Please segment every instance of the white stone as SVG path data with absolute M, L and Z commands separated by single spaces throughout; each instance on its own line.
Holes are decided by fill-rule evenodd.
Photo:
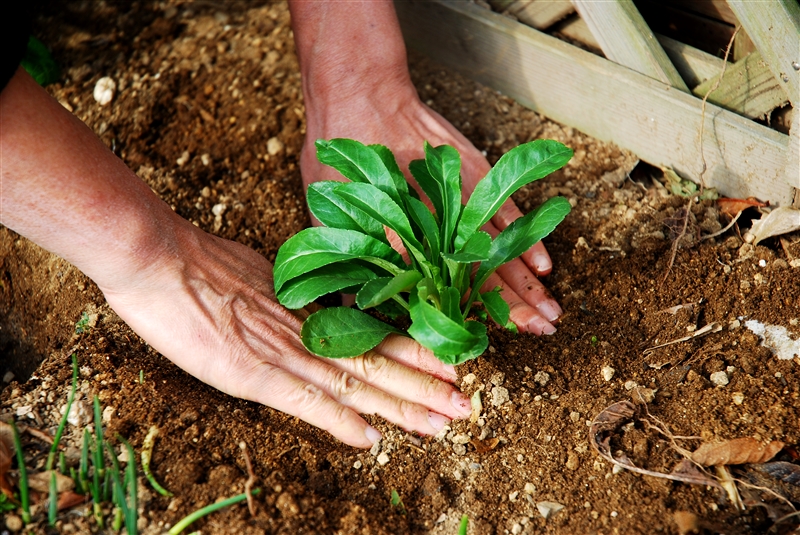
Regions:
M 714 385 L 721 386 L 726 386 L 729 382 L 728 374 L 724 371 L 719 371 L 711 374 L 710 376 L 710 380 Z
M 604 380 L 607 382 L 611 381 L 615 373 L 615 369 L 613 367 L 609 366 L 603 366 L 601 370 L 601 374 L 602 374 Z
M 112 78 L 108 77 L 102 77 L 97 82 L 94 88 L 93 95 L 94 99 L 101 105 L 105 105 L 112 101 L 116 88 L 116 84 Z
M 362 468 L 363 464 L 360 460 L 358 460 L 354 462 L 353 467 L 354 469 L 358 470 Z
M 228 207 L 224 204 L 217 204 L 212 207 L 212 212 L 215 217 L 219 217 L 220 216 L 224 213 L 227 208 Z
M 534 382 L 535 382 L 541 386 L 545 386 L 550 380 L 550 374 L 544 371 L 540 371 L 535 374 L 534 378 Z
M 560 504 L 556 502 L 546 501 L 538 502 L 537 501 L 536 506 L 540 514 L 546 519 L 564 509 L 564 505 Z
M 209 153 L 205 153 L 201 155 L 201 161 L 204 166 L 208 166 L 211 162 L 211 159 Z
M 510 400 L 509 393 L 507 389 L 503 387 L 496 386 L 492 388 L 491 392 L 492 394 L 492 405 L 495 407 L 499 407 Z
M 638 383 L 637 382 L 632 380 L 629 380 L 624 383 L 624 388 L 629 391 L 637 387 Z
M 471 373 L 470 373 L 462 377 L 462 382 L 467 385 L 471 385 L 475 382 L 476 378 L 475 374 Z
M 382 467 L 390 462 L 390 458 L 388 454 L 385 452 L 381 452 L 377 457 L 377 461 Z
M 514 535 L 518 535 L 522 532 L 523 528 L 521 524 L 517 523 L 514 523 L 512 527 L 511 533 Z
M 102 421 L 105 423 L 110 423 L 115 413 L 115 409 L 111 406 L 106 406 L 108 407 L 105 407 L 102 413 Z
M 509 494 L 509 501 L 514 502 L 516 501 L 519 494 L 519 491 L 514 491 Z
M 461 433 L 463 434 L 458 434 L 453 436 L 451 440 L 454 444 L 465 444 L 470 442 L 470 438 L 467 434 Z
M 735 405 L 742 405 L 745 397 L 743 393 L 741 392 L 736 392 L 732 394 L 732 399 Z
M 284 143 L 276 137 L 271 137 L 267 142 L 267 151 L 270 156 L 274 156 L 280 153 L 284 148 Z
M 526 494 L 533 494 L 536 492 L 536 488 L 534 484 L 530 482 L 528 482 L 524 485 L 524 489 L 523 489 Z

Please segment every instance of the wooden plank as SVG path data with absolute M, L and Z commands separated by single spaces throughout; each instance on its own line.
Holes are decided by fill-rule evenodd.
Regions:
M 637 5 L 652 31 L 662 34 L 721 58 L 736 29 L 733 25 L 689 12 L 681 10 L 656 0 L 638 0 Z
M 800 6 L 796 0 L 772 0 L 768 2 L 754 2 L 750 0 L 728 0 L 729 5 L 747 32 L 758 50 L 771 69 L 773 74 L 785 87 L 790 101 L 796 110 L 800 106 Z
M 718 76 L 722 70 L 723 60 L 696 48 L 690 46 L 681 42 L 657 33 L 656 36 L 675 67 L 690 88 L 695 87 L 707 79 Z
M 794 202 L 800 201 L 800 114 L 795 107 L 792 113 L 792 122 L 789 139 L 789 147 L 786 164 L 785 175 L 785 180 L 794 188 Z M 796 207 L 800 208 L 800 204 Z
M 759 52 L 754 52 L 745 58 L 735 63 L 728 65 L 717 89 L 709 95 L 708 101 L 745 116 L 753 119 L 762 118 L 776 108 L 789 102 L 785 90 L 773 75 L 771 70 L 762 59 Z M 719 73 L 693 89 L 692 93 L 701 98 L 712 88 L 717 79 Z
M 599 43 L 595 38 L 585 21 L 576 15 L 560 23 L 554 27 L 553 32 L 555 35 L 560 36 L 584 46 L 587 49 L 599 55 L 604 56 Z
M 705 174 L 706 184 L 730 196 L 741 197 L 753 196 L 779 204 L 791 203 L 792 186 L 786 182 L 787 136 L 711 104 L 702 119 L 699 99 L 550 36 L 470 3 L 450 0 L 404 0 L 395 3 L 408 46 L 434 59 L 514 98 L 519 102 L 561 123 L 573 126 L 595 138 L 614 143 L 633 152 L 650 164 L 673 167 L 680 175 L 698 180 L 701 168 L 699 131 L 701 120 L 705 120 L 702 144 L 708 169 Z
M 738 24 L 735 14 L 727 4 L 726 0 L 666 0 L 665 3 L 686 11 L 691 11 L 698 14 L 723 21 L 734 26 Z
M 514 15 L 522 22 L 532 27 L 543 31 L 573 13 L 575 9 L 570 0 L 524 0 L 515 2 L 507 11 Z
M 636 8 L 631 0 L 617 0 L 613 2 L 598 2 L 591 0 L 572 0 L 580 16 L 587 24 L 608 59 L 681 90 L 688 92 L 688 88 Z

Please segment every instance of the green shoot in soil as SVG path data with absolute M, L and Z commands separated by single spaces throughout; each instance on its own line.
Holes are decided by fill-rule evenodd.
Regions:
M 396 489 L 392 489 L 390 501 L 392 506 L 396 508 L 401 515 L 406 515 L 406 509 L 403 502 L 398 493 Z
M 247 493 L 243 493 L 222 501 L 209 505 L 194 512 L 188 515 L 178 522 L 168 531 L 168 535 L 178 535 L 185 529 L 194 522 L 205 516 L 225 507 L 247 500 Z M 260 489 L 253 489 L 251 492 L 252 496 L 260 493 Z
M 155 439 L 158 433 L 158 428 L 152 425 L 143 443 L 141 454 L 141 459 L 142 469 L 147 479 L 155 490 L 164 496 L 174 496 L 171 492 L 162 487 L 155 478 L 150 468 L 150 463 L 152 456 L 152 452 L 154 447 Z
M 463 514 L 460 523 L 459 531 L 459 535 L 467 535 L 468 523 L 469 523 L 468 516 L 469 515 Z
M 16 452 L 19 474 L 19 481 L 20 499 L 22 510 L 22 519 L 24 524 L 31 523 L 30 504 L 30 500 L 28 482 L 27 471 L 24 459 L 24 455 L 18 430 L 13 419 L 11 423 L 13 434 L 14 444 Z
M 73 352 L 72 357 L 72 365 L 73 369 L 72 384 L 67 403 L 65 412 L 61 419 L 55 435 L 53 443 L 46 462 L 46 470 L 51 470 L 53 467 L 61 438 L 63 434 L 74 399 L 77 387 L 78 371 L 77 357 Z
M 58 508 L 58 495 L 56 475 L 55 471 L 50 471 L 51 477 L 49 487 L 49 496 L 48 521 L 50 526 L 55 526 Z
M 411 162 L 409 170 L 433 206 L 433 212 L 420 199 L 420 194 L 407 182 L 392 153 L 382 145 L 367 146 L 350 139 L 317 140 L 317 159 L 339 171 L 350 182 L 320 181 L 308 186 L 307 198 L 310 211 L 324 226 L 302 230 L 283 244 L 275 259 L 274 282 L 279 302 L 290 309 L 301 308 L 325 294 L 337 292 L 356 293 L 356 305 L 362 310 L 372 308 L 391 317 L 410 316 L 411 324 L 406 333 L 448 364 L 458 364 L 481 355 L 488 346 L 486 325 L 468 318 L 472 312 L 485 311 L 497 323 L 512 329 L 509 306 L 500 295 L 500 288 L 479 292 L 490 275 L 552 232 L 570 211 L 570 203 L 562 197 L 553 197 L 503 230 L 495 239 L 481 229 L 514 192 L 566 165 L 574 151 L 554 140 L 536 140 L 516 147 L 504 155 L 476 187 L 466 204 L 462 205 L 461 157 L 453 147 L 424 145 L 425 159 Z M 300 337 L 309 352 L 332 358 L 355 357 L 376 346 L 389 334 L 400 331 L 356 309 L 338 307 L 319 310 L 305 320 Z M 407 262 L 391 247 L 384 228 L 389 228 L 400 238 L 411 262 Z

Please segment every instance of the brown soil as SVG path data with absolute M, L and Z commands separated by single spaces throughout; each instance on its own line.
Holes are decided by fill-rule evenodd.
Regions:
M 668 270 L 672 241 L 681 230 L 687 199 L 670 196 L 657 180 L 658 171 L 641 165 L 626 179 L 632 156 L 571 129 L 555 124 L 502 95 L 414 56 L 410 57 L 413 78 L 423 99 L 463 131 L 492 162 L 511 147 L 539 136 L 563 141 L 577 152 L 567 168 L 515 195 L 524 211 L 557 193 L 568 197 L 576 207 L 565 223 L 546 242 L 556 265 L 546 284 L 565 308 L 558 332 L 552 337 L 513 334 L 491 328 L 491 347 L 484 357 L 460 367 L 461 389 L 483 391 L 484 412 L 478 422 L 456 421 L 438 437 L 416 438 L 380 421 L 372 421 L 384 435 L 380 448 L 369 453 L 342 445 L 313 427 L 257 404 L 233 399 L 193 379 L 146 345 L 112 313 L 93 283 L 66 263 L 0 226 L 0 374 L 9 370 L 24 379 L 45 359 L 30 379 L 5 385 L 0 395 L 0 415 L 53 433 L 68 392 L 70 353 L 80 358 L 81 378 L 77 418 L 88 425 L 91 394 L 97 394 L 107 408 L 110 431 L 129 438 L 139 448 L 151 424 L 160 428 L 153 464 L 156 478 L 176 494 L 167 499 L 140 485 L 141 527 L 144 533 L 158 533 L 192 510 L 242 491 L 247 475 L 239 443 L 246 442 L 262 492 L 254 518 L 243 504 L 213 515 L 195 526 L 207 533 L 456 533 L 462 513 L 470 518 L 469 533 L 678 533 L 673 515 L 677 510 L 696 513 L 705 532 L 761 533 L 790 508 L 769 493 L 743 490 L 746 506 L 743 513 L 715 488 L 674 482 L 612 469 L 590 446 L 589 421 L 614 402 L 630 399 L 635 391 L 651 399 L 646 407 L 674 436 L 702 437 L 704 440 L 751 437 L 800 445 L 800 356 L 779 361 L 743 323 L 749 319 L 786 327 L 795 339 L 800 335 L 800 277 L 789 261 L 800 256 L 800 243 L 790 235 L 785 249 L 773 238 L 756 247 L 743 243 L 734 229 L 717 239 L 697 241 L 727 222 L 710 202 L 692 204 L 688 236 Z M 297 161 L 305 130 L 300 78 L 285 4 L 198 2 L 56 2 L 37 20 L 36 32 L 63 68 L 62 81 L 47 89 L 93 130 L 178 213 L 207 230 L 253 247 L 272 261 L 282 241 L 309 224 Z M 615 431 L 611 450 L 622 451 L 638 466 L 669 473 L 682 457 L 640 419 Z M 113 102 L 101 108 L 92 97 L 95 81 L 110 75 L 119 85 Z M 645 350 L 716 322 L 723 328 L 712 334 L 647 352 Z M 86 517 L 61 515 L 60 532 L 97 531 Z M 31 466 L 41 466 L 46 447 L 26 434 Z M 70 425 L 64 438 L 74 459 L 82 428 Z M 565 506 L 545 520 L 535 504 L 549 500 Z M 715 387 L 710 374 L 727 370 L 729 385 Z M 388 500 L 393 489 L 406 504 L 402 515 Z M 90 328 L 75 335 L 75 323 L 87 312 Z M 677 441 L 691 451 L 702 442 L 698 438 Z M 267 140 L 277 138 L 284 145 L 269 155 Z M 784 522 L 777 531 L 796 528 L 797 519 Z M 387 452 L 391 461 L 381 466 L 376 454 Z M 506 388 L 511 399 L 495 407 Z M 602 367 L 616 370 L 606 381 Z

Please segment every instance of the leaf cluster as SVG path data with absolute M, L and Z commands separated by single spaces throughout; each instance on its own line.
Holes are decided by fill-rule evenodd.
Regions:
M 494 321 L 511 329 L 508 304 L 501 297 L 499 288 L 481 294 L 480 289 L 496 269 L 518 256 L 550 233 L 571 211 L 567 199 L 555 197 L 512 223 L 494 239 L 481 229 L 514 192 L 564 166 L 572 156 L 572 150 L 553 140 L 537 140 L 516 147 L 503 156 L 475 189 L 465 206 L 462 202 L 461 158 L 453 147 L 424 145 L 425 159 L 412 161 L 408 169 L 433 209 L 423 202 L 418 191 L 406 180 L 390 150 L 382 145 L 364 145 L 348 138 L 316 141 L 318 161 L 337 169 L 350 182 L 322 181 L 309 185 L 307 196 L 310 212 L 325 226 L 305 229 L 285 242 L 275 260 L 274 280 L 278 301 L 289 309 L 300 309 L 323 295 L 334 292 L 354 293 L 360 310 L 374 309 L 390 317 L 411 316 L 408 334 L 446 363 L 458 364 L 481 355 L 489 344 L 484 323 L 468 318 L 474 309 L 487 312 Z M 331 358 L 353 357 L 368 351 L 397 329 L 359 310 L 338 306 L 313 313 L 305 322 L 300 333 L 305 347 L 315 354 Z M 408 256 L 408 263 L 390 244 L 386 228 L 398 236 Z

